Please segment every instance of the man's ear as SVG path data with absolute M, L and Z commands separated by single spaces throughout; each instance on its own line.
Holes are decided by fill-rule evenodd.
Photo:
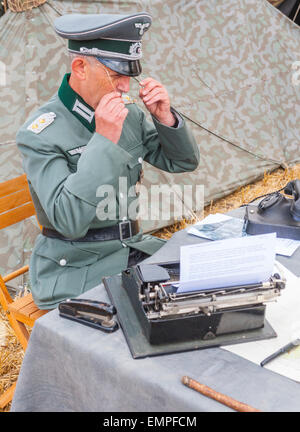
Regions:
M 86 79 L 87 67 L 87 61 L 84 59 L 80 57 L 75 57 L 75 58 L 72 62 L 71 66 L 72 74 L 73 74 L 80 80 L 84 80 Z

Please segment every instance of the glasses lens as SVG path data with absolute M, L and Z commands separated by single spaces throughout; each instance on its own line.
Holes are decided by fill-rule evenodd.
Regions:
M 142 70 L 142 68 L 139 60 L 130 61 L 116 60 L 107 59 L 107 58 L 96 57 L 98 61 L 105 65 L 106 66 L 110 69 L 122 75 L 131 76 L 137 76 L 141 74 Z

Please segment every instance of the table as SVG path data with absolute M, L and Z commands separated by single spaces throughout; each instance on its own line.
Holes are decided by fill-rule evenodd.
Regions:
M 141 412 L 198 412 L 231 411 L 231 409 L 180 384 L 182 376 L 187 375 L 231 397 L 265 411 L 300 411 L 300 385 L 289 379 L 263 368 L 221 348 L 212 348 L 176 354 L 133 360 L 121 329 L 109 334 L 60 318 L 57 309 L 38 319 L 33 329 L 17 383 L 11 411 L 28 411 Z M 178 257 L 180 245 L 206 241 L 187 234 L 186 229 L 174 234 L 171 240 L 153 256 L 145 261 L 151 263 Z M 102 283 L 81 297 L 109 301 Z M 299 258 L 297 252 L 290 258 L 284 258 L 283 263 L 290 269 L 296 268 Z M 237 216 L 242 216 L 243 208 L 231 214 Z

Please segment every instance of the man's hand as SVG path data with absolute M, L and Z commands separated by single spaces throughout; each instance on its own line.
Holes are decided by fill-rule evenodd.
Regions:
M 139 83 L 142 88 L 140 89 L 139 96 L 143 101 L 147 109 L 157 120 L 163 124 L 168 126 L 172 126 L 175 124 L 176 120 L 170 110 L 170 101 L 167 90 L 165 88 L 162 84 L 150 77 L 145 79 Z
M 120 138 L 122 132 L 123 126 L 124 121 L 128 113 L 128 109 L 126 108 L 120 92 L 112 92 L 103 96 L 100 101 L 95 111 L 96 132 L 100 134 L 108 139 L 114 143 L 117 144 Z

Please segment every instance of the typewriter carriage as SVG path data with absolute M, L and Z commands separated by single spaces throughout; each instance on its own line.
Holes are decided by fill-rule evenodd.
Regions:
M 280 278 L 279 274 L 273 275 L 270 280 L 264 283 L 245 286 L 221 288 L 178 294 L 174 285 L 179 278 L 179 263 L 174 264 L 154 265 L 141 264 L 123 271 L 122 276 L 122 284 L 135 310 L 143 330 L 150 344 L 163 344 L 190 340 L 211 339 L 223 334 L 247 331 L 262 328 L 264 324 L 266 306 L 264 302 L 273 301 L 280 295 L 280 291 L 285 287 L 285 280 Z

